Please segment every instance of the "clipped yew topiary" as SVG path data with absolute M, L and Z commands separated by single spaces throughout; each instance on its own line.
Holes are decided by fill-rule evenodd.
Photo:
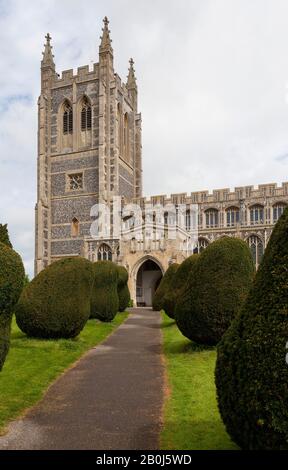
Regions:
M 194 254 L 183 261 L 179 266 L 175 274 L 172 285 L 172 288 L 166 290 L 165 294 L 163 298 L 163 308 L 168 316 L 171 318 L 176 318 L 176 306 L 178 299 L 182 297 L 182 292 L 185 288 L 189 274 L 194 267 L 199 255 L 198 254 Z
M 94 274 L 95 280 L 91 298 L 91 318 L 95 318 L 104 322 L 109 322 L 113 320 L 119 309 L 119 301 L 117 289 L 118 281 L 118 268 L 116 264 L 111 261 L 99 261 L 94 264 Z
M 9 349 L 10 329 L 13 310 L 18 300 L 22 290 L 25 272 L 21 258 L 18 254 L 7 245 L 0 242 L 0 371 L 2 368 Z
M 0 224 L 0 242 L 6 245 L 11 248 L 13 248 L 11 243 L 10 240 L 7 227 L 7 224 Z
M 210 245 L 203 251 L 190 274 L 184 292 L 177 303 L 176 316 L 177 325 L 184 336 L 200 344 L 213 345 L 218 343 L 242 305 L 251 287 L 255 271 L 253 260 L 247 243 L 237 238 L 223 237 Z
M 286 209 L 274 229 L 254 281 L 253 286 L 243 307 L 218 346 L 216 369 L 216 381 L 219 409 L 226 428 L 233 440 L 243 449 L 260 449 L 273 450 L 288 449 L 288 287 L 288 209 Z
M 175 275 L 178 269 L 179 265 L 179 264 L 175 263 L 170 265 L 168 269 L 166 271 L 153 297 L 152 304 L 153 306 L 153 310 L 158 311 L 164 309 L 164 300 L 165 296 L 170 290 L 174 288 L 174 283 Z
M 130 294 L 128 286 L 128 273 L 124 266 L 117 266 L 118 272 L 118 283 L 117 287 L 119 303 L 119 310 L 120 312 L 124 312 L 126 310 L 130 303 Z
M 74 257 L 60 260 L 52 264 L 38 274 L 27 286 L 23 291 L 19 301 L 16 307 L 16 320 L 20 329 L 29 336 L 41 338 L 69 338 L 76 337 L 81 331 L 85 325 L 90 315 L 90 301 L 94 278 L 94 274 L 93 263 L 81 257 Z

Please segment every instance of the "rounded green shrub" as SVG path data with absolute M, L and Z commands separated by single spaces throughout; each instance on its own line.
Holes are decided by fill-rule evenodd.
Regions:
M 223 420 L 228 432 L 234 441 L 243 449 L 258 449 L 273 450 L 288 449 L 288 309 L 288 209 L 286 209 L 274 229 L 254 281 L 253 286 L 242 309 L 218 345 L 216 368 L 215 374 L 219 408 Z
M 190 272 L 193 268 L 198 258 L 198 254 L 194 254 L 183 261 L 179 266 L 174 276 L 172 288 L 166 290 L 165 294 L 163 298 L 163 308 L 168 316 L 171 318 L 175 318 L 176 314 L 176 309 L 177 299 L 181 298 L 182 292 L 185 288 L 186 283 Z
M 69 338 L 76 337 L 81 331 L 85 325 L 90 315 L 90 301 L 94 278 L 94 274 L 93 263 L 81 257 L 74 257 L 60 260 L 52 264 L 38 274 L 27 286 L 23 291 L 19 301 L 16 307 L 16 320 L 20 329 L 29 336 L 41 338 Z
M 104 322 L 109 322 L 113 320 L 119 309 L 119 301 L 117 289 L 118 281 L 118 269 L 116 264 L 111 261 L 99 261 L 94 264 L 94 276 L 95 280 L 91 298 L 91 318 L 95 318 Z
M 200 344 L 213 345 L 218 343 L 242 305 L 251 287 L 255 272 L 253 260 L 248 245 L 242 240 L 235 238 L 223 237 L 210 245 L 203 251 L 190 274 L 184 292 L 177 303 L 176 316 L 177 325 L 184 336 Z
M 25 273 L 21 257 L 7 245 L 0 242 L 0 371 L 2 368 L 9 349 L 10 329 L 13 310 L 17 302 L 22 291 Z
M 158 311 L 164 309 L 164 298 L 166 293 L 173 289 L 173 286 L 175 275 L 179 266 L 179 264 L 175 263 L 170 265 L 168 269 L 166 271 L 153 297 L 152 302 L 153 310 Z
M 124 312 L 130 304 L 130 294 L 128 286 L 128 273 L 124 266 L 117 266 L 118 272 L 118 283 L 117 287 L 119 302 L 119 310 L 120 312 Z

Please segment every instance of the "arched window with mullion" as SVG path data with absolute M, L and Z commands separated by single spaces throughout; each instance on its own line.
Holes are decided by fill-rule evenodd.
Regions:
M 92 109 L 90 104 L 86 97 L 83 101 L 81 109 L 81 132 L 90 131 L 92 127 Z
M 255 235 L 251 235 L 247 240 L 248 244 L 250 248 L 253 260 L 255 264 L 256 268 L 258 268 L 261 262 L 264 252 L 264 246 L 263 242 L 260 237 L 259 237 Z
M 97 255 L 98 261 L 100 261 L 107 260 L 112 261 L 112 251 L 110 247 L 106 244 L 104 243 L 99 246 Z
M 239 208 L 235 207 L 229 207 L 226 211 L 226 215 L 227 225 L 228 227 L 232 227 L 236 225 L 240 222 L 240 213 Z
M 250 208 L 250 224 L 252 225 L 256 225 L 263 224 L 264 222 L 264 207 L 261 205 L 255 205 L 251 207 Z
M 206 223 L 206 228 L 211 228 L 218 227 L 219 223 L 219 213 L 217 209 L 214 209 L 212 208 L 205 211 Z
M 193 254 L 199 254 L 203 252 L 205 250 L 209 243 L 208 242 L 206 239 L 200 237 L 198 240 L 197 244 L 195 245 L 193 250 Z
M 279 202 L 281 203 L 276 203 L 273 207 L 273 223 L 276 223 L 283 213 L 286 207 L 287 207 L 285 203 Z

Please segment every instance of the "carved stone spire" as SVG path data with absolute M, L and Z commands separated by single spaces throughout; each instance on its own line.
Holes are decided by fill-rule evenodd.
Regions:
M 127 79 L 127 88 L 130 89 L 137 89 L 136 78 L 135 76 L 134 63 L 133 59 L 131 58 L 129 62 L 130 66 L 129 69 L 129 73 Z
M 54 56 L 52 53 L 52 49 L 53 47 L 51 45 L 51 37 L 49 33 L 47 33 L 46 37 L 45 35 L 46 40 L 44 52 L 41 54 L 43 54 L 43 58 L 41 64 L 42 67 L 49 66 L 55 69 Z
M 111 52 L 109 53 L 113 54 L 113 50 L 111 45 L 112 41 L 110 37 L 110 31 L 108 28 L 109 21 L 107 17 L 105 15 L 105 18 L 103 20 L 104 26 L 102 29 L 103 34 L 102 35 L 100 38 L 101 40 L 100 48 L 100 53 L 107 52 Z
M 132 102 L 133 106 L 135 112 L 137 112 L 137 87 L 135 73 L 134 66 L 134 62 L 132 58 L 131 58 L 129 62 L 130 66 L 129 69 L 129 73 L 127 79 L 127 84 L 126 84 L 128 91 L 128 93 Z

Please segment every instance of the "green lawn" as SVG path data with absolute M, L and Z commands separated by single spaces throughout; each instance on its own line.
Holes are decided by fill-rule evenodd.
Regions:
M 236 445 L 232 442 L 226 432 L 218 411 L 216 399 L 216 393 L 214 381 L 214 373 L 216 354 L 215 349 L 198 346 L 182 336 L 174 322 L 164 314 L 162 327 L 164 343 L 164 352 L 167 369 L 167 388 L 166 401 L 164 407 L 164 424 L 161 436 L 161 449 L 168 450 L 176 449 L 181 450 L 204 450 L 237 449 Z
M 111 323 L 101 323 L 94 320 L 89 320 L 80 335 L 76 339 L 64 340 L 39 340 L 27 338 L 18 328 L 15 321 L 13 321 L 12 328 L 10 351 L 0 376 L 0 433 L 4 432 L 5 427 L 10 420 L 19 416 L 26 409 L 30 407 L 38 401 L 43 395 L 48 386 L 68 367 L 72 364 L 84 353 L 92 347 L 101 342 L 127 318 L 127 314 L 119 313 Z

